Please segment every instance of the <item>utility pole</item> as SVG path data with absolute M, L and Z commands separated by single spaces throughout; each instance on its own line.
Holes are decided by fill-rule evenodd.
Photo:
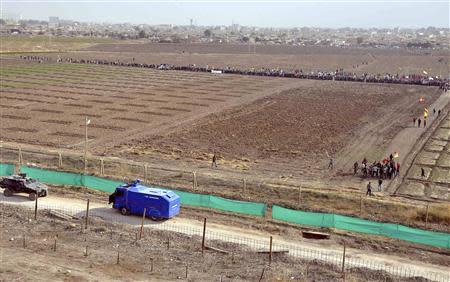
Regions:
M 85 175 L 87 171 L 87 159 L 88 141 L 88 126 L 90 122 L 90 121 L 86 115 L 85 126 L 85 144 L 84 161 L 84 171 Z

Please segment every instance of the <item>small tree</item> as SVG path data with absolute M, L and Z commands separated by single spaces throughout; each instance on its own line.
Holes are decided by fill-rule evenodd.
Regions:
M 361 44 L 363 42 L 363 38 L 361 37 L 357 37 L 356 41 L 357 39 L 357 44 Z
M 210 38 L 212 34 L 211 30 L 207 29 L 204 31 L 204 36 L 209 38 L 209 36 Z

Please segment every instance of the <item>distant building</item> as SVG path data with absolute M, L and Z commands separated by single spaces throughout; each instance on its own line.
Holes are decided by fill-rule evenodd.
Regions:
M 49 29 L 56 29 L 59 25 L 59 18 L 57 17 L 49 17 L 49 21 L 48 25 Z

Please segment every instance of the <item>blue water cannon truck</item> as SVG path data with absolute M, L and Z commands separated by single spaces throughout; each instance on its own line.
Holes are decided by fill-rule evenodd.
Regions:
M 168 190 L 144 186 L 140 183 L 140 179 L 134 181 L 117 187 L 114 193 L 109 196 L 109 204 L 113 203 L 113 208 L 119 210 L 122 215 L 129 215 L 131 214 L 142 215 L 145 208 L 146 212 L 146 216 L 155 221 L 172 218 L 180 213 L 180 197 L 172 191 Z

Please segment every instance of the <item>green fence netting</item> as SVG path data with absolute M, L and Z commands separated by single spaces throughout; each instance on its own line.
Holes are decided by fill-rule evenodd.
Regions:
M 226 211 L 234 212 L 243 214 L 259 216 L 265 216 L 266 205 L 261 203 L 249 202 L 240 201 L 227 199 L 211 195 L 198 194 L 181 191 L 172 190 L 180 196 L 181 200 L 181 204 L 192 206 L 204 207 Z
M 45 169 L 22 166 L 21 171 L 30 177 L 46 183 L 63 185 L 80 186 L 111 193 L 114 192 L 115 188 L 124 183 L 97 177 L 79 174 L 55 171 L 47 170 Z M 181 197 L 181 203 L 185 205 L 203 207 L 251 215 L 260 216 L 265 216 L 266 205 L 261 203 L 247 202 L 232 200 L 210 195 L 198 194 L 173 190 Z
M 0 176 L 8 176 L 14 174 L 15 166 L 16 165 L 8 164 L 0 164 Z
M 22 166 L 21 168 L 21 172 L 26 173 L 28 177 L 34 178 L 46 183 L 61 185 L 82 186 L 101 191 L 108 192 L 114 192 L 115 188 L 124 182 L 120 182 L 97 177 L 79 174 L 46 170 L 45 169 Z
M 274 205 L 272 208 L 272 218 L 279 220 L 298 224 L 322 227 L 332 227 L 338 229 L 369 234 L 379 235 L 432 246 L 439 247 L 450 248 L 450 233 L 428 231 L 419 229 L 412 228 L 397 224 L 385 223 L 377 222 L 351 217 L 333 214 L 298 211 L 289 209 Z
M 274 205 L 272 208 L 272 218 L 283 221 L 288 222 L 319 227 L 337 228 L 338 229 L 362 233 L 379 235 L 432 246 L 450 248 L 450 233 L 435 232 L 411 228 L 402 225 L 369 221 L 363 219 L 333 214 L 298 211 L 289 209 Z M 77 186 L 82 186 L 106 192 L 113 192 L 122 182 L 91 176 L 73 173 L 54 171 L 38 168 L 22 166 L 21 171 L 30 177 L 38 179 L 43 182 L 53 184 Z M 173 190 L 180 196 L 182 205 L 202 207 L 250 215 L 261 216 L 265 216 L 266 205 L 261 203 L 237 201 L 223 198 L 211 195 L 198 194 Z M 10 175 L 14 173 L 15 166 L 10 164 L 0 164 L 0 175 Z

